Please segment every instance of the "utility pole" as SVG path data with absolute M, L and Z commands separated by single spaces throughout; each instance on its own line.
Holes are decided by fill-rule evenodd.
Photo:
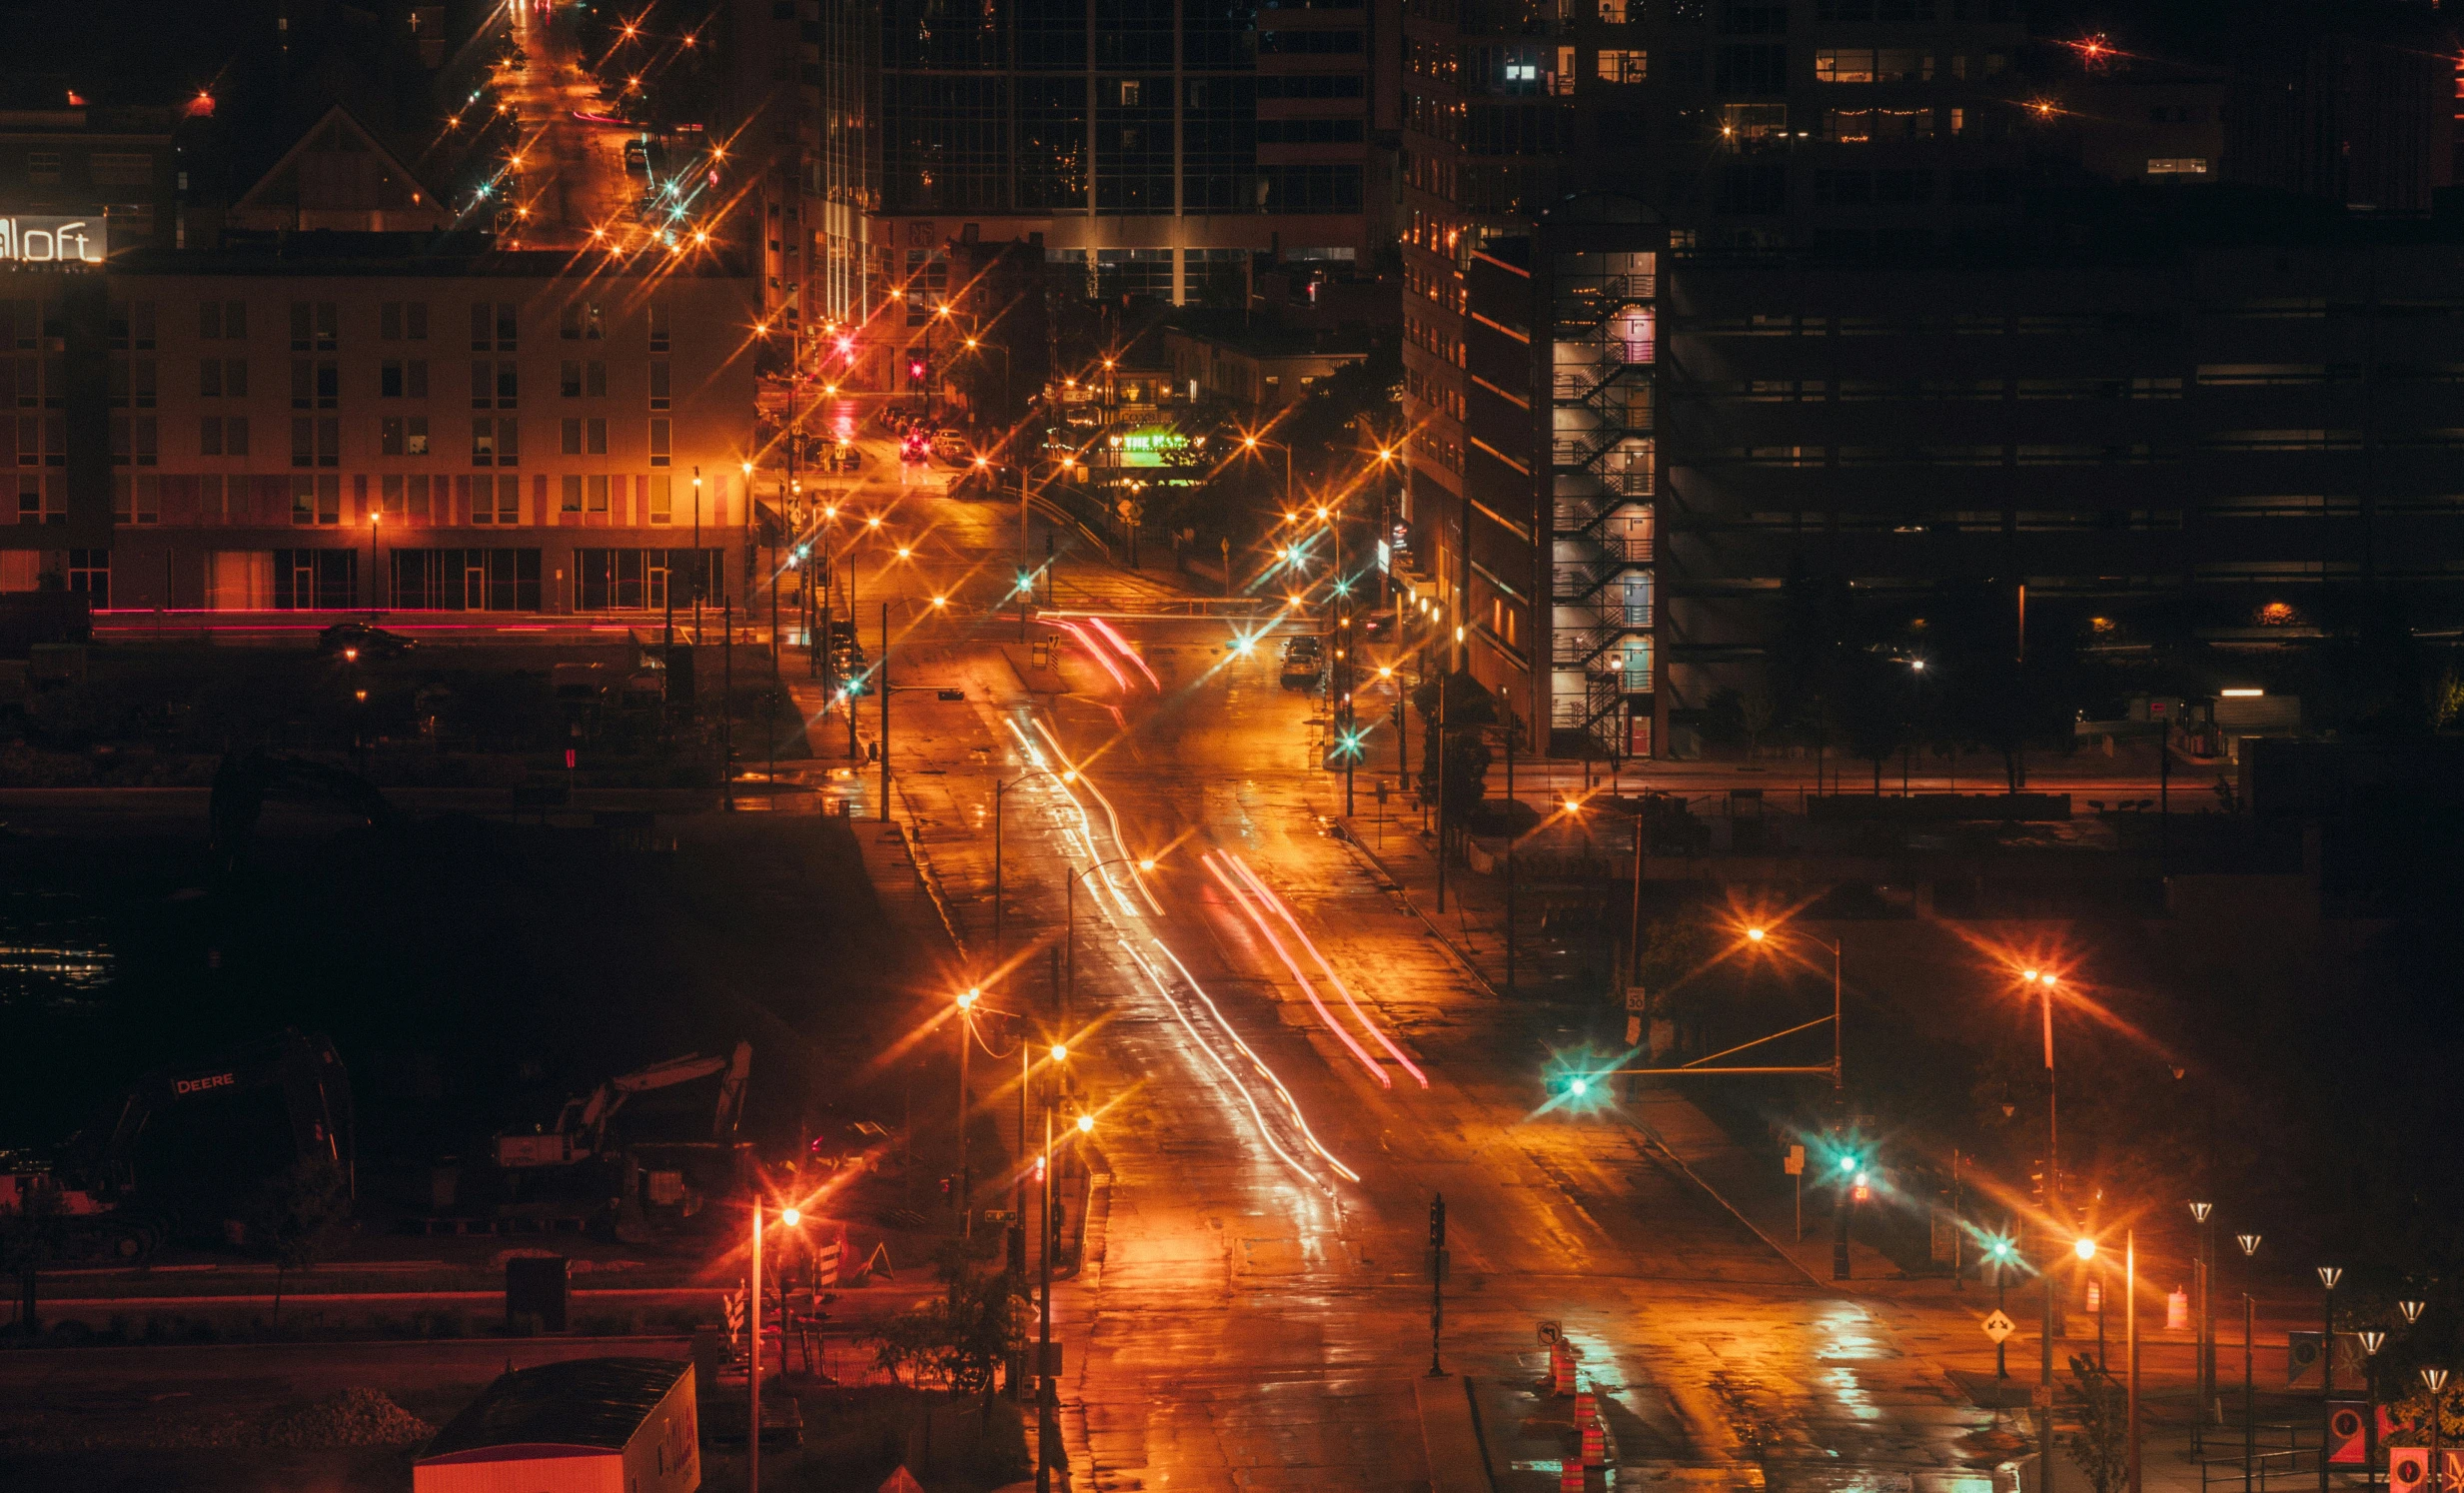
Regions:
M 2040 1480 L 2038 1493 L 2053 1493 L 2055 1474 L 2053 1343 L 2056 1321 L 2053 1243 L 2050 1227 L 2046 1227 L 2040 1249 L 2039 1276 L 2042 1299 L 2042 1319 L 2040 1337 L 2040 1381 L 2033 1396 L 2032 1411 L 2037 1423 Z
M 1428 1376 L 1434 1378 L 1446 1377 L 1440 1359 L 1443 1307 L 1443 1287 L 1448 1265 L 1446 1207 L 1441 1193 L 1433 1195 L 1430 1207 L 1430 1253 L 1429 1266 L 1432 1286 L 1431 1345 L 1431 1365 Z
M 967 1128 L 970 1087 L 971 1008 L 973 1000 L 971 991 L 969 997 L 960 1003 L 960 1068 L 958 1089 L 957 1142 L 960 1175 L 959 1202 L 962 1241 L 971 1242 L 971 1172 L 967 1150 Z
M 722 763 L 722 808 L 727 811 L 733 811 L 731 723 L 732 713 L 732 612 L 731 596 L 722 600 L 722 622 L 726 633 L 722 641 L 722 690 L 720 720 L 720 733 Z
M 1513 806 L 1517 803 L 1515 780 L 1516 728 L 1510 710 L 1505 735 L 1506 799 L 1509 813 L 1505 866 L 1506 908 L 1504 933 L 1505 947 L 1505 994 L 1511 999 L 1516 986 L 1516 878 L 1515 849 L 1519 834 L 1518 817 Z
M 2125 1348 L 2127 1385 L 2126 1440 L 2126 1484 L 2128 1493 L 2141 1493 L 2141 1447 L 2139 1339 L 2136 1325 L 2137 1307 L 2135 1285 L 2135 1230 L 2125 1232 Z
M 1436 759 L 1428 765 L 1437 787 L 1437 880 L 1436 911 L 1443 916 L 1446 902 L 1446 873 L 1448 853 L 1447 818 L 1448 785 L 1447 739 L 1449 676 L 1442 673 L 1440 680 Z
M 782 689 L 780 658 L 782 644 L 778 624 L 778 592 L 780 569 L 775 545 L 773 551 L 773 566 L 768 585 L 770 606 L 769 644 L 771 655 L 772 673 L 770 697 L 771 717 L 764 734 L 768 745 L 767 778 L 771 789 L 775 788 L 776 720 L 779 696 Z
M 889 668 L 890 641 L 889 626 L 890 602 L 885 599 L 881 605 L 880 659 L 877 666 L 879 702 L 880 821 L 887 824 L 891 818 L 890 787 L 890 702 L 891 686 Z M 850 721 L 854 710 L 850 701 Z

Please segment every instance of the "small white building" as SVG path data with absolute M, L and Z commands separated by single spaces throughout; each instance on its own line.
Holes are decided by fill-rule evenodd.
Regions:
M 685 1360 L 611 1357 L 570 1360 L 504 1374 L 438 1434 L 414 1465 L 414 1493 L 694 1493 L 700 1482 L 697 1411 L 692 1364 Z

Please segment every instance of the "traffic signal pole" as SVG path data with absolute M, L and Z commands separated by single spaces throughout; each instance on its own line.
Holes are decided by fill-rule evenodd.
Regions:
M 879 688 L 880 822 L 886 823 L 891 820 L 890 784 L 890 704 L 891 686 L 889 670 L 890 638 L 890 602 L 883 600 L 881 617 L 881 656 L 878 664 Z
M 1428 1376 L 1434 1378 L 1445 1377 L 1440 1358 L 1443 1306 L 1443 1286 L 1448 1258 L 1446 1243 L 1446 1210 L 1442 1194 L 1434 1194 L 1430 1210 L 1430 1270 L 1432 1285 L 1431 1342 L 1432 1358 Z

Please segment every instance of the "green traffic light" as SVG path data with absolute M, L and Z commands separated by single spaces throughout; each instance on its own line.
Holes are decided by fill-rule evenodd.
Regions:
M 1578 1076 L 1572 1080 L 1570 1087 L 1573 1095 L 1579 1098 L 1587 1095 L 1589 1088 L 1589 1079 Z
M 1845 1173 L 1854 1171 L 1857 1167 L 1857 1160 L 1853 1154 L 1842 1156 L 1839 1169 Z

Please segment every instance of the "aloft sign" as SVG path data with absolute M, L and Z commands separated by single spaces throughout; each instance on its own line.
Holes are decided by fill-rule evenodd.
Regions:
M 101 225 L 89 219 L 46 216 L 0 216 L 0 263 L 103 263 Z

